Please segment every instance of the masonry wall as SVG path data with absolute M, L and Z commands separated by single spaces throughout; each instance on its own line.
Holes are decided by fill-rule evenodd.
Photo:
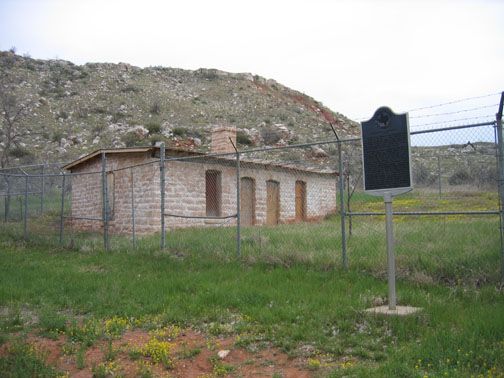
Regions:
M 320 219 L 336 211 L 336 176 L 275 168 L 253 168 L 241 167 L 240 172 L 240 178 L 249 177 L 255 181 L 255 212 L 257 225 L 266 224 L 266 208 L 267 204 L 266 181 L 271 180 L 278 181 L 280 185 L 280 223 L 290 223 L 295 221 L 295 185 L 298 180 L 306 182 L 307 220 Z M 206 211 L 205 174 L 206 170 L 216 170 L 221 172 L 222 184 L 221 193 L 222 197 L 221 216 L 227 216 L 236 214 L 236 163 L 232 159 L 229 165 L 218 164 L 196 160 L 188 162 L 182 161 L 171 162 L 167 165 L 166 208 L 167 213 L 197 217 L 205 217 Z M 208 226 L 224 223 L 232 225 L 237 223 L 235 219 L 213 220 L 166 217 L 167 227 Z
M 140 234 L 151 233 L 160 230 L 159 164 L 147 153 L 134 153 L 126 155 L 122 154 L 107 154 L 107 175 L 113 175 L 113 188 L 110 188 L 109 198 L 110 202 L 111 216 L 109 227 L 110 232 L 128 234 L 132 232 L 132 195 L 134 200 L 135 212 L 135 230 Z M 71 213 L 72 217 L 88 217 L 102 219 L 102 196 L 101 157 L 97 157 L 71 171 L 80 174 L 91 172 L 99 172 L 94 174 L 77 175 L 72 178 L 72 200 Z M 77 230 L 96 231 L 103 231 L 103 222 L 83 220 L 73 218 L 71 225 Z M 145 163 L 150 161 L 154 163 L 147 165 L 143 165 L 139 167 L 124 169 L 123 168 Z M 132 182 L 134 183 L 132 192 Z
M 113 192 L 109 194 L 112 219 L 109 223 L 110 233 L 132 234 L 132 194 L 135 208 L 135 231 L 139 234 L 148 234 L 160 231 L 160 185 L 159 164 L 147 153 L 107 154 L 107 172 L 113 172 Z M 217 220 L 182 218 L 171 216 L 176 215 L 194 217 L 206 217 L 206 194 L 205 171 L 210 170 L 221 171 L 221 216 L 236 215 L 236 164 L 234 160 L 230 160 L 229 164 L 203 158 L 183 161 L 166 161 L 165 178 L 165 195 L 166 228 L 175 228 L 194 226 L 236 225 L 236 219 Z M 270 167 L 248 167 L 245 163 L 241 169 L 241 177 L 249 177 L 255 180 L 255 212 L 257 225 L 266 224 L 266 182 L 271 179 L 280 183 L 280 223 L 295 222 L 295 182 L 299 180 L 306 182 L 307 220 L 319 219 L 336 210 L 336 176 Z M 72 216 L 97 218 L 102 219 L 101 159 L 97 157 L 73 170 L 74 173 L 96 172 L 98 173 L 72 177 Z M 103 222 L 73 219 L 72 225 L 76 230 L 103 231 Z M 149 161 L 154 163 L 130 169 L 121 169 L 129 166 L 141 164 Z

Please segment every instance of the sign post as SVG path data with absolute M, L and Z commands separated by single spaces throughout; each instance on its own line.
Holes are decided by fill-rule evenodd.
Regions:
M 414 312 L 418 309 L 410 307 L 398 307 L 397 302 L 395 280 L 395 264 L 392 203 L 394 196 L 412 191 L 411 157 L 410 146 L 408 114 L 395 114 L 389 107 L 381 107 L 376 111 L 371 119 L 361 123 L 364 182 L 364 189 L 366 193 L 377 196 L 383 196 L 385 206 L 388 273 L 388 308 L 381 307 L 369 310 L 376 312 L 401 315 Z

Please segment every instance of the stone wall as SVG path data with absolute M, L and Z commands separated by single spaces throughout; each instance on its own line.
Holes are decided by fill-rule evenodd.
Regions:
M 135 229 L 138 234 L 147 234 L 160 231 L 160 187 L 159 164 L 147 153 L 107 154 L 107 169 L 113 176 L 113 189 L 109 195 L 112 218 L 109 224 L 111 233 L 129 234 L 132 232 L 131 185 L 133 181 L 133 195 L 135 207 Z M 221 171 L 221 216 L 236 215 L 236 164 L 234 160 L 201 158 L 166 162 L 165 205 L 165 214 L 199 217 L 206 217 L 206 194 L 205 171 L 210 170 Z M 307 219 L 319 219 L 336 211 L 336 176 L 268 166 L 252 165 L 244 163 L 241 169 L 241 177 L 249 177 L 255 181 L 255 205 L 256 225 L 266 224 L 266 182 L 271 179 L 280 183 L 280 223 L 289 223 L 295 221 L 295 184 L 298 179 L 306 183 Z M 72 183 L 72 216 L 102 218 L 101 160 L 99 156 L 73 169 L 73 173 L 98 172 L 94 174 L 74 176 Z M 232 225 L 237 223 L 235 218 L 223 220 L 195 219 L 166 216 L 166 228 L 175 228 L 193 226 L 214 226 L 220 224 Z M 99 231 L 103 229 L 102 221 L 89 221 L 73 219 L 74 229 Z M 130 169 L 120 169 L 150 161 L 154 163 Z
M 140 234 L 152 233 L 159 230 L 160 220 L 160 200 L 159 165 L 154 159 L 150 157 L 150 153 L 130 153 L 126 154 L 107 154 L 107 175 L 113 175 L 113 188 L 109 188 L 109 197 L 111 213 L 109 228 L 112 233 L 132 233 L 131 188 L 131 183 L 134 182 L 133 195 L 135 206 L 135 230 Z M 75 173 L 83 174 L 72 177 L 72 200 L 71 213 L 72 217 L 88 217 L 102 219 L 102 196 L 101 157 L 99 156 L 71 170 Z M 95 221 L 81 220 L 73 218 L 72 225 L 77 230 L 99 231 L 103 230 L 103 221 Z M 149 160 L 154 163 L 130 169 L 121 169 L 123 168 L 148 162 Z M 82 173 L 97 172 L 92 174 L 84 174 Z

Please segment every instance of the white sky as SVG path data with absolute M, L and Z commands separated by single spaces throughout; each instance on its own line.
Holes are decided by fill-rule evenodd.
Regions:
M 232 72 L 249 72 L 273 79 L 287 86 L 310 95 L 332 109 L 354 119 L 369 118 L 380 105 L 387 105 L 397 112 L 466 97 L 478 96 L 504 91 L 504 0 L 449 1 L 445 0 L 374 1 L 296 0 L 285 1 L 213 0 L 0 0 L 0 50 L 6 50 L 15 45 L 19 54 L 29 53 L 33 58 L 60 58 L 79 64 L 90 62 L 125 62 L 142 67 L 158 65 L 188 69 L 215 68 Z M 482 100 L 476 106 L 498 103 L 499 94 Z M 493 116 L 497 109 L 492 107 L 479 111 Z M 462 102 L 457 109 L 475 106 Z M 477 113 L 461 113 L 467 117 Z

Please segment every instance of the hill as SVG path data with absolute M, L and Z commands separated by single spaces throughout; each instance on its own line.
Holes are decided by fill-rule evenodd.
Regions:
M 139 68 L 128 64 L 92 63 L 78 65 L 62 60 L 39 60 L 17 55 L 12 51 L 0 52 L 0 99 L 2 107 L 2 166 L 39 161 L 66 161 L 101 147 L 119 147 L 150 144 L 156 141 L 164 141 L 170 146 L 182 147 L 207 152 L 210 141 L 210 130 L 215 125 L 237 126 L 239 148 L 293 144 L 334 138 L 329 123 L 333 124 L 342 136 L 358 134 L 357 124 L 338 113 L 334 112 L 309 96 L 278 83 L 249 73 L 230 73 L 212 69 L 185 70 L 176 68 L 156 67 Z M 19 131 L 15 136 L 8 126 L 14 118 L 13 127 Z

